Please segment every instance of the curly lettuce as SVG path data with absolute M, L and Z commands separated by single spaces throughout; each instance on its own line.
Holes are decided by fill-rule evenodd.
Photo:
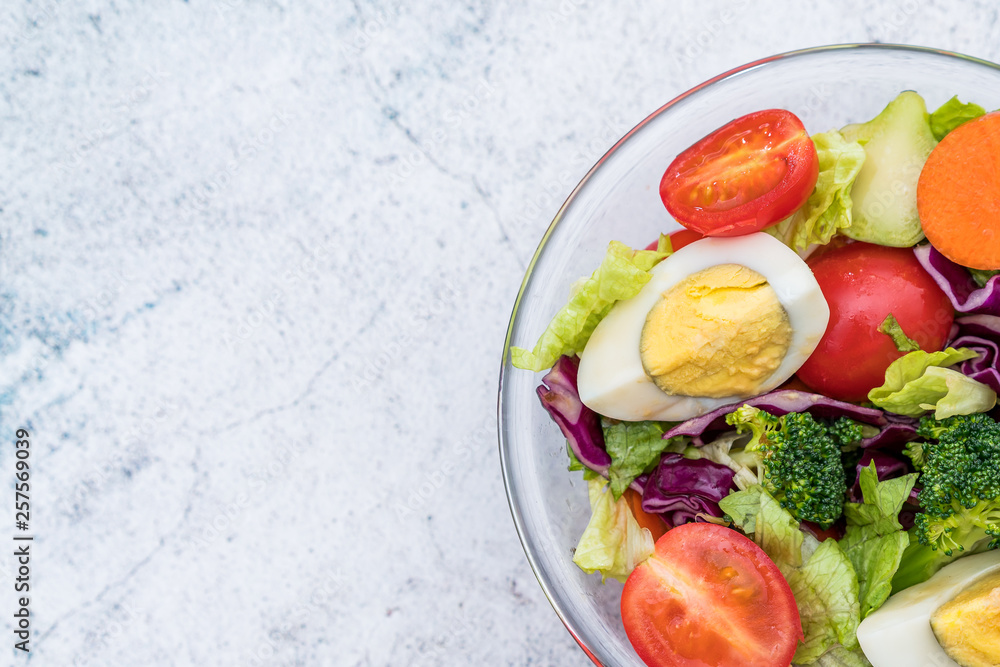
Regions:
M 607 314 L 615 303 L 635 296 L 651 278 L 650 269 L 672 253 L 669 238 L 661 234 L 657 249 L 635 251 L 619 241 L 612 241 L 600 266 L 589 278 L 577 282 L 567 304 L 558 311 L 531 351 L 514 346 L 511 350 L 511 361 L 515 367 L 536 372 L 550 369 L 562 355 L 571 356 L 582 351 L 597 325 Z
M 858 647 L 856 632 L 860 620 L 859 581 L 851 561 L 835 539 L 820 543 L 800 531 L 798 521 L 759 485 L 749 489 L 732 493 L 720 502 L 721 509 L 754 540 L 776 564 L 788 582 L 798 606 L 805 638 L 796 651 L 793 662 L 798 665 L 814 664 L 832 651 L 849 652 Z
M 826 653 L 814 664 L 818 667 L 873 667 L 866 657 L 860 647 L 853 649 L 848 649 L 839 646 Z
M 986 113 L 985 109 L 979 105 L 972 103 L 963 104 L 957 96 L 953 97 L 931 113 L 929 119 L 931 130 L 935 138 L 939 141 L 957 127 Z
M 639 526 L 625 498 L 615 499 L 602 478 L 588 480 L 588 490 L 592 513 L 591 518 L 576 548 L 573 562 L 588 574 L 600 572 L 603 581 L 610 577 L 624 582 L 635 567 L 649 557 L 654 552 L 654 543 L 651 532 L 647 529 Z
M 662 454 L 671 441 L 662 438 L 666 429 L 661 422 L 644 421 L 646 422 L 614 422 L 603 428 L 606 449 L 611 458 L 611 463 L 608 469 L 608 477 L 610 489 L 616 500 L 620 497 L 636 477 L 655 468 Z
M 798 252 L 813 244 L 827 244 L 839 230 L 849 228 L 852 222 L 852 206 L 851 189 L 865 159 L 865 150 L 859 142 L 846 140 L 838 130 L 812 135 L 819 162 L 819 172 L 816 186 L 805 204 L 790 217 L 765 230 Z
M 900 565 L 903 553 L 909 544 L 909 537 L 898 520 L 898 515 L 909 495 L 917 478 L 915 473 L 879 482 L 875 462 L 860 471 L 859 480 L 863 497 L 863 503 L 846 503 L 844 510 L 847 521 L 846 533 L 840 543 L 853 565 L 859 580 L 860 611 L 862 619 L 880 607 L 890 596 L 892 579 Z
M 896 360 L 887 368 L 884 384 L 870 391 L 867 398 L 878 407 L 897 414 L 914 417 L 933 411 L 936 419 L 988 411 L 997 403 L 997 393 L 988 386 L 948 367 L 977 356 L 977 352 L 967 348 L 949 348 L 936 352 L 913 351 Z

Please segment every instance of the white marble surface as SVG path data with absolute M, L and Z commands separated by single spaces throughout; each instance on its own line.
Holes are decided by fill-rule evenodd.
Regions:
M 1000 27 L 992 3 L 919 0 L 870 8 L 868 2 L 753 4 L 747 1 L 495 3 L 199 0 L 163 2 L 19 0 L 0 9 L 0 478 L 13 480 L 13 430 L 27 426 L 32 434 L 32 665 L 583 665 L 587 661 L 557 620 L 527 566 L 507 508 L 496 454 L 495 391 L 502 341 L 519 281 L 549 218 L 588 167 L 618 136 L 677 93 L 721 71 L 775 52 L 828 43 L 875 40 L 930 45 L 1000 61 Z M 1 664 L 27 661 L 12 649 L 13 557 L 0 557 Z M 13 490 L 6 480 L 0 517 L 13 522 Z

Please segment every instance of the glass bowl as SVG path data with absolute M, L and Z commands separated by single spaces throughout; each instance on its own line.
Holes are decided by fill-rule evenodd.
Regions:
M 1000 65 L 940 50 L 886 45 L 839 45 L 793 52 L 762 59 L 713 78 L 674 99 L 645 119 L 609 150 L 573 190 L 544 235 L 525 276 L 512 313 L 501 368 L 498 410 L 499 446 L 505 486 L 513 518 L 528 561 L 553 608 L 574 638 L 596 665 L 642 665 L 623 631 L 619 610 L 621 585 L 612 580 L 602 586 L 599 575 L 585 575 L 572 561 L 573 550 L 590 516 L 586 487 L 579 473 L 568 473 L 564 438 L 541 406 L 534 391 L 542 375 L 512 368 L 509 359 L 511 345 L 531 348 L 555 312 L 566 302 L 571 284 L 581 276 L 589 276 L 598 265 L 610 240 L 615 239 L 638 248 L 679 226 L 668 215 L 659 198 L 658 183 L 673 157 L 697 140 L 736 117 L 765 108 L 785 108 L 798 115 L 812 134 L 871 119 L 901 91 L 911 89 L 923 95 L 930 111 L 954 95 L 993 110 L 1000 107 Z

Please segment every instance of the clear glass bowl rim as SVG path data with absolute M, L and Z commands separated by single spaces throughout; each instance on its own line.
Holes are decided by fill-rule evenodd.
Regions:
M 900 51 L 939 55 L 1000 70 L 1000 64 L 960 53 L 929 47 L 895 44 L 865 43 L 846 43 L 807 48 L 780 53 L 750 62 L 722 73 L 685 91 L 653 112 L 630 130 L 602 156 L 573 189 L 557 212 L 544 234 L 525 272 L 509 321 L 500 367 L 497 410 L 498 442 L 502 475 L 508 504 L 520 542 L 536 580 L 560 620 L 577 643 L 595 664 L 602 665 L 582 638 L 575 623 L 557 603 L 541 573 L 539 565 L 528 543 L 519 504 L 513 496 L 507 454 L 508 450 L 503 416 L 505 379 L 511 344 L 520 305 L 533 270 L 554 231 L 562 219 L 564 213 L 587 182 L 606 160 L 632 138 L 639 130 L 678 103 L 701 90 L 721 81 L 778 60 L 789 60 L 828 52 L 845 50 L 864 51 Z

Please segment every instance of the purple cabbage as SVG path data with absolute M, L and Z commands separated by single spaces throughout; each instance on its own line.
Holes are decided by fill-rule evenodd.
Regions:
M 904 530 L 909 530 L 914 525 L 916 515 L 923 511 L 919 506 L 919 497 L 920 489 L 915 486 L 911 489 L 909 496 L 903 505 L 898 516 L 898 520 L 902 526 Z
M 649 475 L 643 474 L 634 479 L 628 487 L 635 491 L 641 496 L 645 495 L 644 494 L 645 488 L 648 482 Z
M 913 527 L 918 510 L 910 506 L 909 503 L 905 503 L 897 518 L 903 530 L 908 531 Z
M 885 416 L 888 423 L 876 435 L 862 440 L 861 447 L 867 449 L 875 449 L 890 448 L 899 449 L 906 443 L 916 439 L 919 420 L 915 418 L 886 412 Z
M 822 395 L 794 390 L 776 390 L 757 397 L 736 402 L 681 423 L 665 433 L 663 438 L 669 438 L 681 435 L 691 436 L 695 446 L 706 443 L 703 436 L 707 433 L 729 430 L 725 417 L 743 405 L 749 405 L 778 416 L 794 412 L 808 412 L 818 418 L 828 418 L 847 417 L 856 421 L 881 427 L 889 423 L 881 410 L 863 407 L 830 398 Z
M 668 453 L 663 456 L 657 467 L 646 482 L 642 500 L 642 509 L 647 512 L 660 514 L 671 527 L 694 521 L 699 513 L 717 517 L 724 516 L 718 502 L 736 488 L 733 482 L 734 472 L 729 468 L 705 459 L 688 459 L 676 453 Z
M 991 277 L 984 287 L 979 287 L 966 268 L 949 260 L 931 245 L 928 244 L 914 248 L 916 258 L 948 297 L 957 312 L 970 314 L 982 314 L 1000 316 L 1000 275 Z
M 579 358 L 564 356 L 559 358 L 553 367 L 542 379 L 542 384 L 536 390 L 542 405 L 561 430 L 574 454 L 581 463 L 591 469 L 606 476 L 611 459 L 606 451 L 600 417 L 582 403 L 578 391 L 577 378 Z
M 979 353 L 978 357 L 960 363 L 958 369 L 964 374 L 987 385 L 995 391 L 1000 392 L 1000 372 L 997 368 L 997 363 L 1000 356 L 1000 317 L 982 314 L 966 316 L 956 319 L 949 347 L 968 347 Z M 991 282 L 997 278 L 990 278 Z

